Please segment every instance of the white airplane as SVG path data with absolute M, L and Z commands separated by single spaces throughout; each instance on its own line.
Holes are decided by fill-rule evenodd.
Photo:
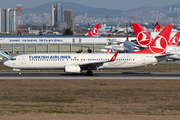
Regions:
M 116 69 L 133 68 L 143 66 L 151 65 L 151 64 L 155 65 L 158 62 L 165 59 L 167 55 L 167 54 L 164 53 L 166 52 L 167 40 L 169 39 L 170 33 L 172 27 L 171 25 L 167 25 L 163 30 L 156 38 L 149 47 L 141 51 L 140 51 L 133 53 L 128 53 L 118 54 L 118 50 L 114 55 L 112 54 L 59 54 L 29 54 L 19 55 L 12 58 L 4 62 L 4 65 L 8 67 L 13 68 L 13 70 L 20 71 L 23 69 L 38 69 L 36 70 L 43 69 L 62 69 L 67 73 L 79 73 L 83 70 L 87 70 L 87 75 L 91 75 L 93 74 L 91 70 L 104 69 Z
M 109 28 L 104 22 L 103 26 L 104 24 L 104 27 L 101 27 L 98 32 L 97 35 L 99 36 L 103 36 L 103 37 L 112 35 L 113 30 L 114 31 L 113 27 Z
M 137 37 L 138 45 L 146 48 L 147 47 L 148 47 L 153 40 L 149 34 L 139 25 L 141 24 L 132 24 L 132 26 L 133 26 L 136 37 Z M 167 53 L 172 53 L 175 54 L 170 56 L 166 59 L 169 60 L 180 60 L 180 47 L 178 46 L 177 45 L 180 38 L 180 32 L 179 30 L 171 40 L 168 40 Z

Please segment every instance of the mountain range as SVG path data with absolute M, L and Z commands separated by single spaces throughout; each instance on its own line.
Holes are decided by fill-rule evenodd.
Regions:
M 97 16 L 102 15 L 104 18 L 104 15 L 113 14 L 113 15 L 117 15 L 121 14 L 122 10 L 111 10 L 104 8 L 94 8 L 86 6 L 81 5 L 76 3 L 65 2 L 61 2 L 57 1 L 58 2 L 52 2 L 38 6 L 37 7 L 29 8 L 23 10 L 23 13 L 35 13 L 39 12 L 40 14 L 45 13 L 51 13 L 51 6 L 53 6 L 57 4 L 58 3 L 62 4 L 60 5 L 63 6 L 63 9 L 70 9 L 74 11 L 75 11 L 75 15 L 83 15 L 83 17 L 86 12 L 88 15 L 89 16 Z
M 81 15 L 85 16 L 84 15 L 86 12 L 88 15 L 88 17 L 102 17 L 100 16 L 104 17 L 106 15 L 110 15 L 112 17 L 118 17 L 122 16 L 122 12 L 129 12 L 133 11 L 132 12 L 136 10 L 143 11 L 144 8 L 146 8 L 154 10 L 154 9 L 159 10 L 165 10 L 166 12 L 170 10 L 169 9 L 171 6 L 173 10 L 174 7 L 179 7 L 180 9 L 180 2 L 179 4 L 175 4 L 171 5 L 158 8 L 150 7 L 145 7 L 132 10 L 125 11 L 121 10 L 110 10 L 106 8 L 94 8 L 86 6 L 81 5 L 76 3 L 68 2 L 63 2 L 57 1 L 55 2 L 50 2 L 46 4 L 41 5 L 36 7 L 24 9 L 23 12 L 24 13 L 37 13 L 37 12 L 41 14 L 46 13 L 51 13 L 51 6 L 56 5 L 58 3 L 60 3 L 64 10 L 65 9 L 70 9 L 74 11 L 76 16 Z

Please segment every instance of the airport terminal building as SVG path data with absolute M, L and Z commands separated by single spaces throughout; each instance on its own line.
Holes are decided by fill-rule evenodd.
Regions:
M 109 40 L 124 40 L 127 38 L 113 38 L 95 37 L 77 36 L 0 36 L 0 47 L 2 48 L 7 47 L 7 48 L 6 50 L 11 54 L 22 54 L 41 53 L 77 53 L 77 51 L 81 51 L 81 50 L 85 53 L 87 53 L 87 47 L 75 46 L 72 45 L 80 45 L 89 46 L 102 47 L 106 45 Z M 99 52 L 99 49 L 97 48 L 91 48 L 92 50 L 92 52 Z M 14 46 L 24 46 L 19 48 L 8 48 L 8 47 L 12 47 Z M 132 39 L 136 39 L 134 36 L 133 38 L 129 38 Z M 32 46 L 33 47 L 25 47 L 25 46 Z

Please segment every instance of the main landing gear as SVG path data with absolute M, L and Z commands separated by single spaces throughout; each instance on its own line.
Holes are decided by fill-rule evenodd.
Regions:
M 89 76 L 92 76 L 93 72 L 90 70 L 88 70 L 87 73 Z

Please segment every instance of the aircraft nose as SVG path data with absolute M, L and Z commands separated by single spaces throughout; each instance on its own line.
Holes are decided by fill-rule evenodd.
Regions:
M 8 61 L 6 61 L 3 63 L 4 65 L 9 67 L 10 63 L 9 59 Z

